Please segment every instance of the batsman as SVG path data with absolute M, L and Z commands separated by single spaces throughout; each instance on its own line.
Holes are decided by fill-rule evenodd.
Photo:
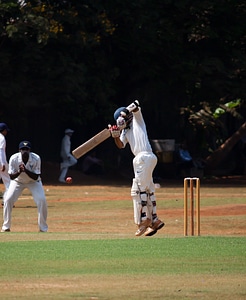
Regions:
M 134 236 L 140 236 L 144 234 L 146 236 L 152 236 L 165 225 L 159 218 L 158 220 L 155 193 L 155 188 L 153 180 L 153 171 L 157 163 L 157 157 L 153 152 L 148 137 L 146 127 L 138 100 L 136 100 L 128 106 L 118 108 L 114 113 L 114 118 L 117 124 L 113 126 L 108 125 L 117 147 L 121 149 L 125 147 L 128 142 L 134 157 L 133 162 L 134 176 L 131 189 L 131 194 L 133 201 L 134 217 L 134 221 L 138 228 Z

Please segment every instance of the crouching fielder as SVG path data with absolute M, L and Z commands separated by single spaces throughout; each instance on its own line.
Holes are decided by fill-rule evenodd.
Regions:
M 157 217 L 155 191 L 155 187 L 153 181 L 153 171 L 157 163 L 157 158 L 152 151 L 151 146 L 149 142 L 145 123 L 139 106 L 139 102 L 136 100 L 127 107 L 122 107 L 117 109 L 114 114 L 114 119 L 116 120 L 117 126 L 110 126 L 111 134 L 114 139 L 116 146 L 120 149 L 125 147 L 128 142 L 132 152 L 135 156 L 133 160 L 134 178 L 132 183 L 131 194 L 133 200 L 134 218 L 135 224 L 139 227 L 135 234 L 136 236 L 140 236 L 143 234 L 146 236 L 151 236 L 164 226 L 164 223 Z
M 26 141 L 22 141 L 19 145 L 19 152 L 14 154 L 10 157 L 9 164 L 9 173 L 11 181 L 10 182 L 9 188 L 5 196 L 4 201 L 3 218 L 4 220 L 1 232 L 6 232 L 10 231 L 11 225 L 11 221 L 12 209 L 14 204 L 22 193 L 25 188 L 29 189 L 37 206 L 38 214 L 38 221 L 39 231 L 45 232 L 49 229 L 46 222 L 47 216 L 47 206 L 46 199 L 40 176 L 41 174 L 41 159 L 36 153 L 30 152 L 31 148 L 30 142 Z

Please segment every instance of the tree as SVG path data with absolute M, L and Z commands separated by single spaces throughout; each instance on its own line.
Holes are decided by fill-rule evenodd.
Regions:
M 189 122 L 194 129 L 199 133 L 201 139 L 205 144 L 197 145 L 198 153 L 203 153 L 203 158 L 206 163 L 206 170 L 209 171 L 217 168 L 222 162 L 226 161 L 233 148 L 246 137 L 246 124 L 244 123 L 245 107 L 245 103 L 239 99 L 221 105 L 215 109 L 211 108 L 208 104 L 204 104 L 204 108 L 196 112 L 184 110 L 183 113 L 189 113 Z M 234 159 L 236 162 L 238 157 L 241 157 L 240 147 L 234 153 Z M 240 163 L 242 166 L 242 161 Z
M 225 159 L 232 149 L 242 138 L 246 136 L 246 122 L 244 123 L 243 123 L 241 127 L 231 136 L 210 155 L 206 158 L 205 163 L 206 161 L 206 168 L 209 169 L 215 169 L 218 165 L 219 163 Z
M 181 125 L 180 107 L 185 107 L 194 111 L 200 110 L 205 100 L 209 105 L 222 104 L 237 98 L 245 99 L 246 90 L 245 83 L 245 38 L 243 29 L 245 25 L 245 5 L 242 0 L 202 1 L 189 1 L 147 0 L 137 1 L 123 0 L 93 1 L 43 1 L 28 0 L 20 2 L 6 1 L 0 3 L 1 26 L 0 31 L 0 76 L 1 118 L 10 121 L 18 139 L 23 131 L 32 137 L 38 135 L 36 143 L 43 145 L 42 138 L 58 145 L 58 133 L 69 124 L 83 131 L 79 141 L 86 138 L 112 120 L 112 114 L 115 108 L 128 103 L 138 97 L 146 114 L 150 138 L 174 138 L 180 141 L 186 133 L 187 123 Z M 47 154 L 47 149 L 41 149 Z

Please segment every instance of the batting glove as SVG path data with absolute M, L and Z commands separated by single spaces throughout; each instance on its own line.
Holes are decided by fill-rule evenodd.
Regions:
M 112 126 L 110 125 L 108 126 L 110 131 L 113 138 L 117 138 L 120 137 L 120 129 L 115 125 Z

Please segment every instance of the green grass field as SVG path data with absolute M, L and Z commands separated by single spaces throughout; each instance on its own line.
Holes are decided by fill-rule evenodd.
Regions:
M 159 215 L 165 220 L 166 226 L 153 237 L 134 237 L 135 229 L 132 215 L 132 204 L 129 200 L 129 187 L 93 187 L 83 186 L 71 187 L 50 186 L 45 187 L 49 209 L 49 233 L 37 233 L 37 215 L 36 208 L 29 193 L 25 192 L 13 210 L 13 225 L 10 233 L 1 233 L 0 238 L 0 281 L 1 299 L 104 299 L 125 299 L 129 300 L 152 299 L 213 299 L 242 300 L 246 299 L 246 242 L 245 227 L 246 223 L 245 202 L 246 188 L 242 187 L 234 188 L 222 187 L 206 188 L 201 189 L 201 237 L 183 237 L 182 187 L 170 187 L 157 189 Z
M 12 294 L 13 299 L 19 298 L 28 299 L 44 299 L 48 298 L 55 299 L 233 299 L 245 299 L 246 293 L 246 237 L 189 237 L 187 238 L 116 239 L 83 240 L 54 240 L 6 242 L 1 244 L 1 299 L 10 299 Z M 22 295 L 15 295 L 14 288 L 17 283 L 24 286 L 21 290 Z M 9 285 L 9 290 L 3 288 Z

